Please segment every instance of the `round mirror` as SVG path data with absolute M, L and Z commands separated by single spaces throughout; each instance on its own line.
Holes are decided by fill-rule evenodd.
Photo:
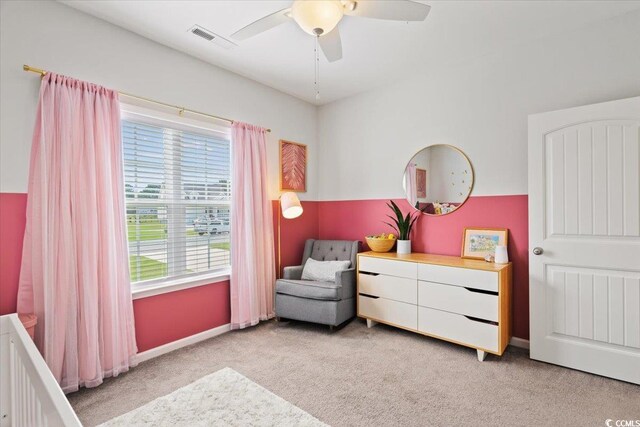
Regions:
M 459 208 L 467 199 L 472 191 L 474 179 L 472 166 L 466 155 L 455 147 L 443 144 L 438 144 L 424 148 L 414 155 L 405 168 L 403 183 L 409 205 L 429 215 L 442 215 L 450 213 Z

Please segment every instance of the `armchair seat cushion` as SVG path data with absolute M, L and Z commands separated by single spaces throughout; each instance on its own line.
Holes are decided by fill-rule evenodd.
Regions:
M 333 282 L 324 282 L 304 280 L 280 279 L 276 281 L 276 293 L 283 294 L 310 299 L 323 300 L 338 301 L 342 299 L 342 286 L 338 285 Z

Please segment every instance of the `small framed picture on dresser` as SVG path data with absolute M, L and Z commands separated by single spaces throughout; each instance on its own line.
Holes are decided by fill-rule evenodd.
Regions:
M 508 229 L 504 228 L 493 228 L 465 227 L 464 232 L 462 246 L 462 258 L 475 259 L 484 259 L 488 255 L 494 255 L 496 246 L 507 246 L 508 236 Z

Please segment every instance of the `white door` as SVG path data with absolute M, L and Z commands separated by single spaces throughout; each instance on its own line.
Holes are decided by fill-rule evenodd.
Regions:
M 530 354 L 532 358 L 634 383 L 640 384 L 640 97 L 615 101 L 529 116 L 529 151 L 530 329 Z

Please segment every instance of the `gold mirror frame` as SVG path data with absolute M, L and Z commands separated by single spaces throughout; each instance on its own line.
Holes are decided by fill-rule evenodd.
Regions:
M 408 204 L 415 210 L 420 212 L 425 215 L 436 217 L 444 216 L 455 212 L 465 204 L 473 191 L 475 183 L 475 172 L 472 164 L 469 158 L 462 150 L 455 146 L 448 144 L 433 144 L 422 148 L 413 154 L 405 166 L 402 177 L 403 186 L 405 194 L 405 199 L 408 202 L 407 192 L 405 182 L 405 176 L 407 168 L 411 162 L 411 160 L 417 156 L 421 152 L 431 147 L 442 146 L 450 148 L 461 154 L 468 164 L 471 172 L 471 184 L 468 193 L 464 199 L 456 208 L 449 212 L 438 214 L 433 214 L 424 212 L 409 203 Z

